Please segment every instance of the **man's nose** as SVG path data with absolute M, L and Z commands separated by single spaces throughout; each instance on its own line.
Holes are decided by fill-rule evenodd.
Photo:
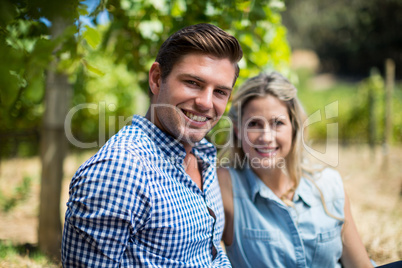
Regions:
M 198 108 L 199 108 L 202 110 L 208 110 L 213 108 L 213 90 L 208 88 L 204 88 L 206 89 L 200 90 L 199 94 L 196 97 L 195 102 Z

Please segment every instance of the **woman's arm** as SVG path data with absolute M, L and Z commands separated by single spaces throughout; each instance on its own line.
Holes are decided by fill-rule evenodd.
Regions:
M 350 267 L 356 268 L 361 267 L 373 267 L 358 232 L 352 216 L 351 211 L 349 199 L 345 190 L 345 205 L 344 209 L 345 215 L 345 221 L 342 232 L 343 250 L 341 260 L 343 266 L 347 268 Z
M 233 240 L 233 217 L 234 213 L 233 198 L 232 185 L 229 170 L 221 167 L 217 169 L 217 173 L 221 191 L 222 199 L 224 207 L 225 215 L 225 225 L 223 234 L 222 239 L 226 245 L 231 245 Z

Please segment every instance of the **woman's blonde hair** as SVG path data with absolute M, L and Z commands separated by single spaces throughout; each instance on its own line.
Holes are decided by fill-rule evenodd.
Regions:
M 228 114 L 235 128 L 237 128 L 238 135 L 231 135 L 231 140 L 229 148 L 229 154 L 230 164 L 234 169 L 242 166 L 240 162 L 244 161 L 245 155 L 238 136 L 241 136 L 241 123 L 244 109 L 251 100 L 269 95 L 273 96 L 284 102 L 287 107 L 288 112 L 292 127 L 292 144 L 291 149 L 286 159 L 286 171 L 292 181 L 294 186 L 290 191 L 294 191 L 298 186 L 302 173 L 303 148 L 302 143 L 302 129 L 303 123 L 306 118 L 306 114 L 300 102 L 297 97 L 297 89 L 290 81 L 277 72 L 262 73 L 255 77 L 248 79 L 238 90 L 233 97 L 232 104 Z
M 228 115 L 237 131 L 237 135 L 231 135 L 229 146 L 221 152 L 221 156 L 229 153 L 230 166 L 234 168 L 243 167 L 244 160 L 246 156 L 242 148 L 241 143 L 238 137 L 242 135 L 241 121 L 244 109 L 251 100 L 269 95 L 274 96 L 285 103 L 292 126 L 292 142 L 291 149 L 285 160 L 286 162 L 285 171 L 293 183 L 293 187 L 283 194 L 281 198 L 285 204 L 292 206 L 293 202 L 287 198 L 288 194 L 294 192 L 297 188 L 300 182 L 302 176 L 312 182 L 318 190 L 324 209 L 329 216 L 339 220 L 344 220 L 329 212 L 322 192 L 316 183 L 313 177 L 314 173 L 323 169 L 322 165 L 314 167 L 308 164 L 308 160 L 304 157 L 303 134 L 303 123 L 307 118 L 306 114 L 297 96 L 297 88 L 287 79 L 278 72 L 272 72 L 270 73 L 262 73 L 245 81 L 234 95 Z

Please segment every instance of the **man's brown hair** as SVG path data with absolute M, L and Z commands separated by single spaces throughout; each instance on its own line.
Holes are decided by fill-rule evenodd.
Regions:
M 211 55 L 220 59 L 229 59 L 235 66 L 236 70 L 234 84 L 239 74 L 239 70 L 238 63 L 243 55 L 241 47 L 237 39 L 213 24 L 201 23 L 183 28 L 170 36 L 162 45 L 159 51 L 155 61 L 159 63 L 161 68 L 161 76 L 162 80 L 168 76 L 176 63 L 181 60 L 182 57 L 191 53 L 198 53 Z

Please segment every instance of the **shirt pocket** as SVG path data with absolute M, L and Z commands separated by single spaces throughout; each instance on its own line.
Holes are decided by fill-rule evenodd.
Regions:
M 286 263 L 285 258 L 284 252 L 282 248 L 279 232 L 275 230 L 266 230 L 247 228 L 242 228 L 242 241 L 239 241 L 247 261 L 250 267 L 272 267 L 281 268 Z
M 273 232 L 265 230 L 255 229 L 247 228 L 243 228 L 243 234 L 244 238 L 253 240 L 268 241 L 274 241 L 278 240 L 278 237 L 277 232 Z
M 336 267 L 336 265 L 339 261 L 341 257 L 342 253 L 342 244 L 341 231 L 342 225 L 339 226 L 324 232 L 318 234 L 316 241 L 316 247 L 313 258 L 312 263 L 312 268 L 317 267 L 317 268 L 322 267 Z

